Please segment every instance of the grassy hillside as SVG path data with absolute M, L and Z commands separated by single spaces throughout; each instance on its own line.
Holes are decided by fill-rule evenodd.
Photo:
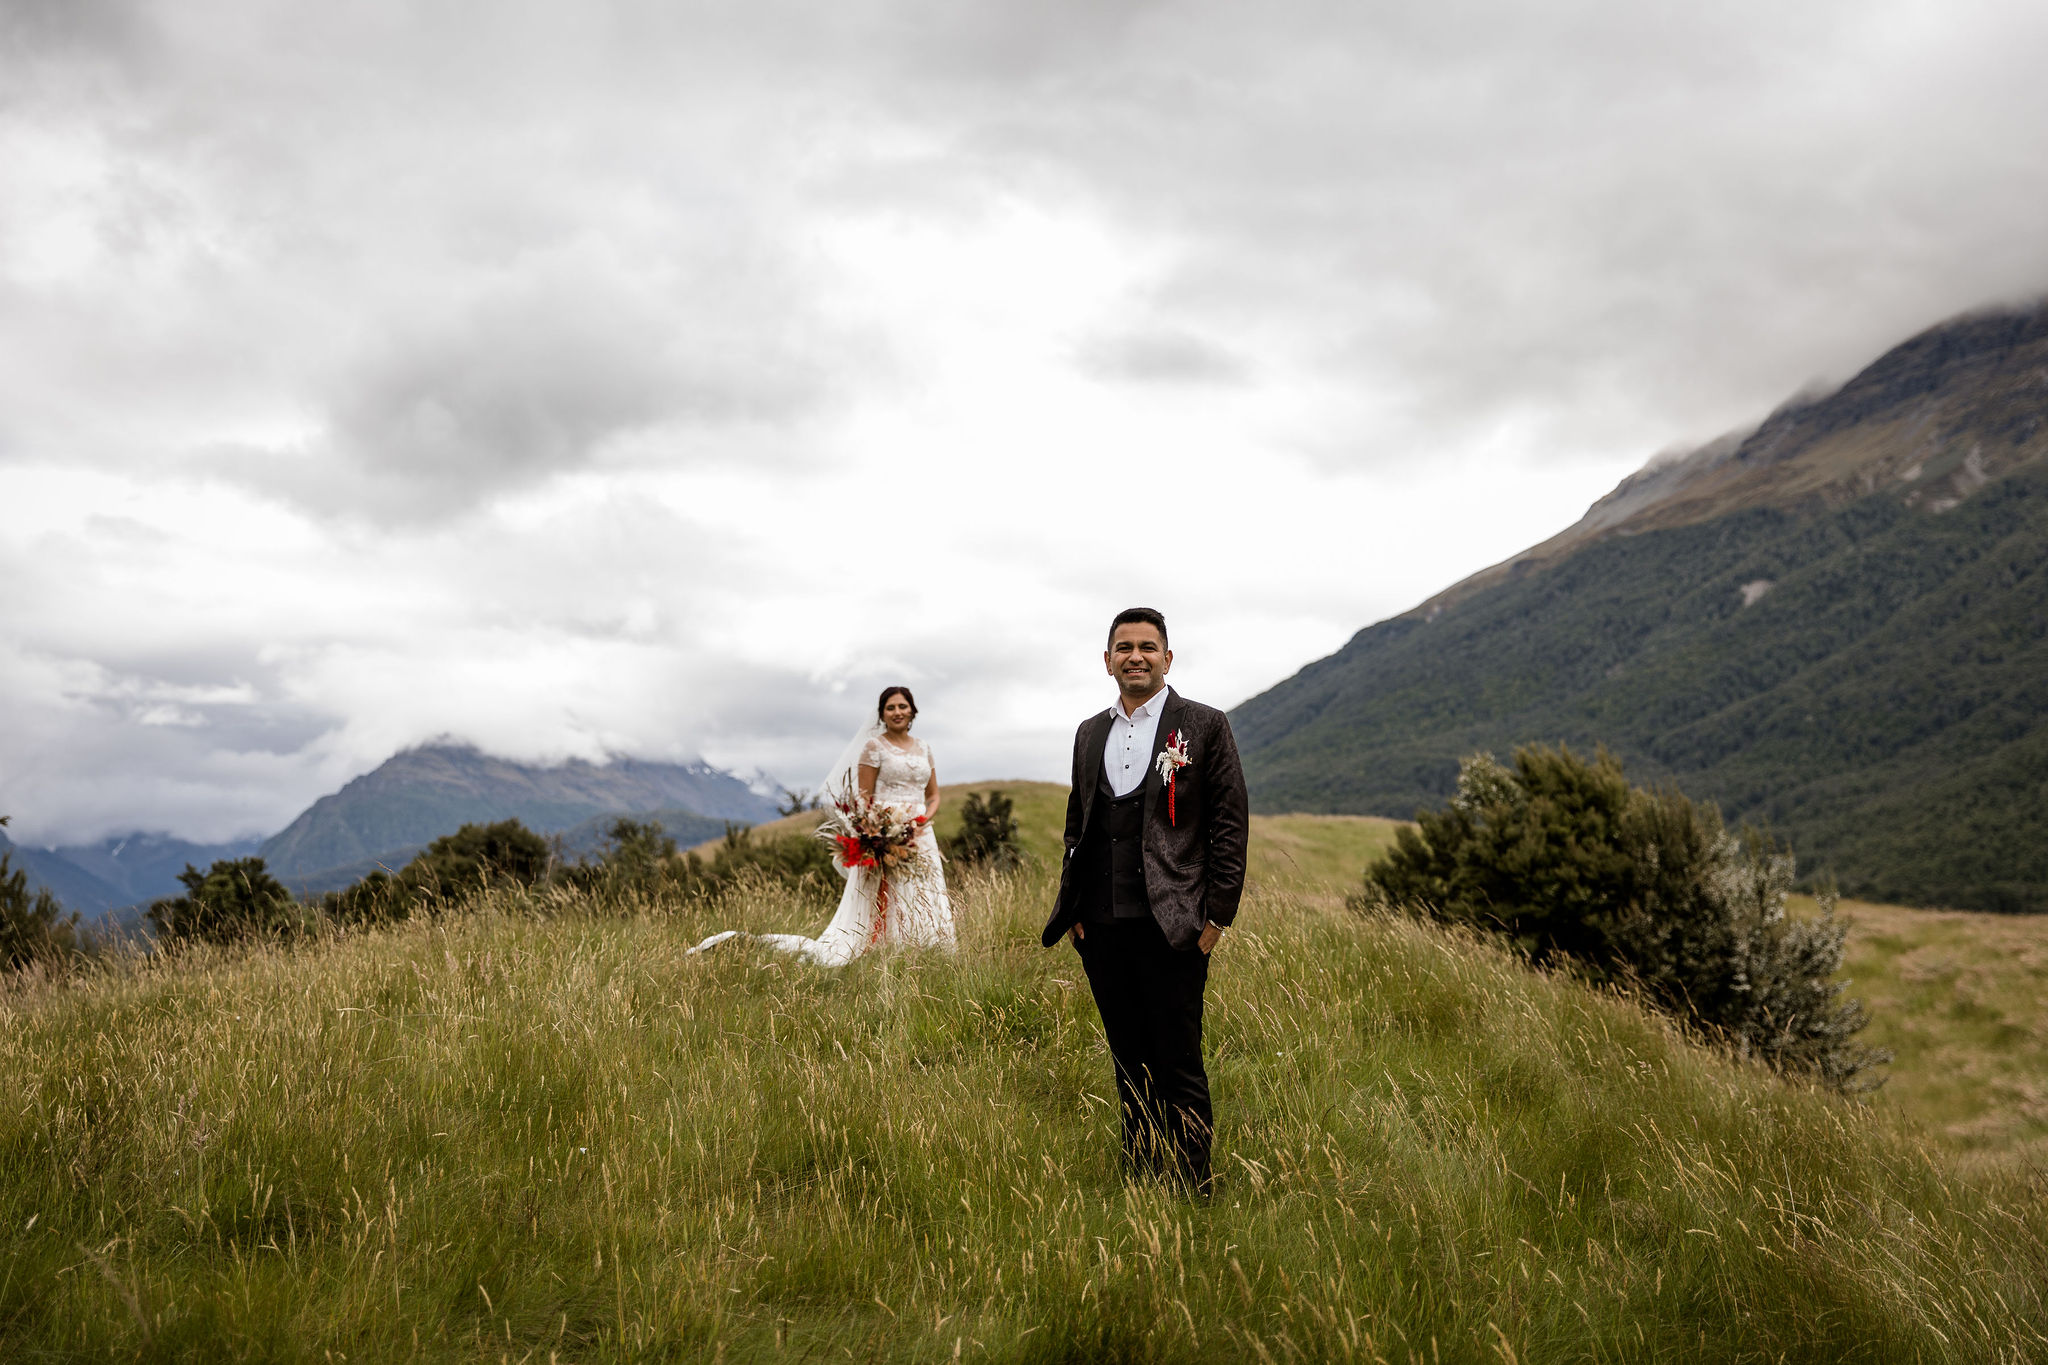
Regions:
M 1252 818 L 1248 878 L 1255 884 L 1285 885 L 1298 891 L 1354 891 L 1364 865 L 1391 843 L 1398 821 L 1372 817 L 1300 815 L 1257 815 Z M 1023 781 L 984 781 L 942 786 L 938 831 L 942 839 L 958 833 L 965 794 L 1001 791 L 1011 799 L 1019 827 L 1021 845 L 1041 869 L 1059 866 L 1068 787 L 1063 784 Z M 754 838 L 809 834 L 823 817 L 807 812 L 755 826 Z M 709 857 L 721 840 L 708 839 L 693 850 Z
M 1942 1148 L 2037 1151 L 2044 922 L 1854 906 L 1853 970 L 1902 1060 L 1891 1088 L 1866 1105 L 1808 1092 L 1694 1046 L 1626 1002 L 1533 974 L 1487 945 L 1338 908 L 1392 822 L 1296 815 L 1255 819 L 1252 897 L 1217 966 L 1209 1012 L 1224 1184 L 1207 1208 L 1119 1181 L 1106 1057 L 1072 955 L 1036 949 L 1064 790 L 1005 782 L 1044 861 L 1021 879 L 956 878 L 962 956 L 868 961 L 831 975 L 744 950 L 687 959 L 682 950 L 713 927 L 810 928 L 816 910 L 765 894 L 713 909 L 503 895 L 464 917 L 279 952 L 128 966 L 96 984 L 0 994 L 0 1081 L 19 1101 L 0 1114 L 0 1359 L 953 1359 L 1520 1359 L 2048 1360 L 2048 1212 L 2023 1160 L 1953 1163 L 1887 1116 L 1917 1113 Z
M 1851 926 L 1843 977 L 1872 1010 L 1873 1021 L 1863 1041 L 1895 1053 L 1882 1091 L 1868 1101 L 1875 1110 L 1905 1125 L 1945 1151 L 1968 1159 L 2025 1163 L 2048 1150 L 2048 918 L 1918 909 L 1850 900 L 1841 909 Z M 1390 845 L 1399 822 L 1371 816 L 1254 815 L 1249 874 L 1253 887 L 1326 909 L 1359 887 L 1361 869 Z M 1016 803 L 1025 844 L 1050 866 L 1059 846 L 1066 788 L 1055 784 L 1000 782 L 944 789 L 956 822 L 959 795 L 967 790 L 1004 789 Z M 761 837 L 808 830 L 818 817 L 802 816 L 760 827 Z M 1812 898 L 1794 897 L 1794 913 L 1815 914 Z M 942 804 L 942 831 L 952 826 Z
M 1973 1158 L 2039 1165 L 2048 1153 L 2048 918 L 1928 911 L 1852 902 L 1841 907 L 1851 926 L 1844 972 L 1874 1014 L 1866 1040 L 1896 1053 L 1888 1083 L 1874 1101 L 1922 1126 L 1933 1141 Z
M 1395 830 L 1404 822 L 1375 817 L 1287 814 L 1252 816 L 1248 880 L 1254 886 L 1341 897 L 1358 891 L 1363 867 L 1393 845 Z
M 504 895 L 469 916 L 280 952 L 132 967 L 92 986 L 0 996 L 0 1322 L 0 1359 L 824 1359 L 1179 1360 L 2048 1359 L 2048 1219 L 2037 1191 L 1995 1172 L 1957 1177 L 1866 1108 L 1795 1088 L 1687 1043 L 1626 1002 L 1532 974 L 1491 948 L 1406 922 L 1356 919 L 1321 897 L 1257 890 L 1216 965 L 1209 1012 L 1223 1182 L 1211 1207 L 1118 1179 L 1107 1062 L 1072 954 L 1034 943 L 1049 884 L 1038 878 L 959 881 L 960 957 L 866 961 L 826 974 L 743 949 L 687 959 L 684 947 L 717 926 L 804 928 L 815 912 L 769 897 L 718 907 L 624 907 Z

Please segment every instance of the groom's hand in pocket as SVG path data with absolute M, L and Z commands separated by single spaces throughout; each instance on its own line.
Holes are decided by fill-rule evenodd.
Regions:
M 1197 946 L 1203 954 L 1208 955 L 1218 943 L 1223 935 L 1223 928 L 1212 922 L 1207 922 L 1199 937 Z
M 1073 939 L 1077 944 L 1086 937 L 1083 925 L 1080 921 L 1076 921 L 1071 925 L 1070 932 Z

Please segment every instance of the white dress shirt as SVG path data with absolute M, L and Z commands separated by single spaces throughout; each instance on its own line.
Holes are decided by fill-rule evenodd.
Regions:
M 1160 716 L 1172 689 L 1163 685 L 1146 703 L 1127 716 L 1121 698 L 1110 709 L 1112 720 L 1104 750 L 1104 770 L 1115 796 L 1121 798 L 1137 788 L 1144 780 L 1152 757 Z

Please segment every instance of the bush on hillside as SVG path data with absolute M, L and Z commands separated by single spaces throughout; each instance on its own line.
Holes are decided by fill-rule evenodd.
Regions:
M 801 788 L 793 789 L 781 788 L 781 799 L 776 803 L 779 816 L 786 817 L 822 808 L 824 801 L 823 793 Z
M 460 899 L 492 881 L 503 880 L 527 887 L 543 879 L 553 858 L 546 840 L 514 818 L 486 825 L 466 824 L 454 834 L 436 839 L 404 869 L 423 890 L 444 901 Z
M 642 822 L 624 818 L 616 821 L 607 833 L 601 861 L 611 879 L 617 884 L 651 890 L 676 879 L 677 845 L 659 822 Z
M 678 856 L 676 844 L 659 822 L 620 818 L 606 831 L 601 852 L 596 860 L 580 860 L 557 869 L 556 878 L 562 884 L 587 893 L 632 892 L 655 897 L 682 879 L 687 867 Z
M 322 908 L 339 924 L 361 924 L 406 919 L 416 912 L 446 907 L 498 880 L 529 887 L 547 875 L 553 856 L 547 841 L 514 818 L 489 824 L 466 824 L 453 834 L 437 839 L 395 874 L 379 869 L 353 886 L 323 899 Z
M 1637 982 L 1654 1001 L 1728 1039 L 1738 1051 L 1843 1088 L 1854 1087 L 1889 1056 L 1853 1044 L 1868 1015 L 1832 978 L 1842 963 L 1845 928 L 1833 918 L 1833 893 L 1823 894 L 1821 916 L 1792 921 L 1784 910 L 1797 870 L 1791 851 L 1763 833 L 1730 834 L 1714 806 L 1692 801 L 1670 786 L 1656 791 L 1630 787 L 1618 762 L 1603 750 L 1590 762 L 1561 747 L 1528 746 L 1518 751 L 1511 769 L 1482 754 L 1461 764 L 1457 793 L 1446 810 L 1418 812 L 1417 827 L 1398 830 L 1396 847 L 1366 870 L 1366 900 L 1421 908 L 1436 917 L 1504 933 L 1537 962 L 1568 959 L 1600 976 Z
M 947 857 L 965 865 L 986 867 L 995 870 L 1009 870 L 1019 866 L 1023 857 L 1012 799 L 1002 791 L 993 791 L 984 796 L 980 793 L 967 793 L 962 806 L 962 826 L 959 832 L 946 840 L 944 851 Z
M 378 923 L 408 918 L 413 904 L 420 897 L 407 894 L 407 888 L 398 876 L 381 867 L 374 870 L 361 880 L 342 890 L 328 893 L 319 899 L 320 909 L 333 923 L 352 926 Z
M 289 937 L 310 928 L 314 915 L 268 872 L 262 857 L 216 861 L 203 873 L 189 863 L 177 879 L 187 888 L 183 896 L 155 900 L 146 915 L 160 943 L 169 946 L 185 942 L 232 943 L 253 939 Z
M 659 824 L 620 820 L 611 828 L 599 859 L 566 867 L 557 875 L 564 884 L 592 894 L 626 893 L 657 900 L 713 900 L 741 886 L 782 888 L 814 902 L 836 898 L 840 884 L 828 850 L 815 839 L 793 834 L 757 840 L 746 826 L 728 822 L 724 839 L 708 857 L 693 851 L 682 855 Z
M 13 867 L 11 853 L 0 852 L 0 971 L 11 972 L 33 967 L 60 968 L 81 958 L 85 944 L 78 929 L 78 915 L 66 912 L 60 902 L 45 888 L 29 889 L 25 870 Z M 0 825 L 7 824 L 7 817 L 0 816 Z
M 829 902 L 837 899 L 842 883 L 830 850 L 817 838 L 793 835 L 757 839 L 744 826 L 728 825 L 724 840 L 708 859 L 693 852 L 681 860 L 679 881 L 684 895 L 700 898 L 717 898 L 740 886 L 772 886 L 782 888 L 813 902 Z

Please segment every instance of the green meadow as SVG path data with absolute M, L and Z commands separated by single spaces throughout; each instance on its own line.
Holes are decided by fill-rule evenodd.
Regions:
M 2002 915 L 1845 902 L 1840 910 L 1851 926 L 1843 974 L 1873 1011 L 1868 1040 L 1895 1053 L 1888 1082 L 1872 1103 L 1910 1121 L 1929 1141 L 1946 1149 L 1967 1165 L 1994 1163 L 2041 1169 L 2048 1158 L 2048 916 Z
M 763 888 L 709 906 L 540 890 L 490 892 L 460 914 L 297 946 L 124 962 L 73 985 L 16 983 L 0 1001 L 0 1360 L 137 1360 L 1868 1361 L 2048 1360 L 2048 1188 L 2026 1161 L 1974 1159 L 1897 1104 L 1823 1094 L 1723 1056 L 1622 997 L 1531 971 L 1495 946 L 1406 920 L 1347 912 L 1341 897 L 1388 823 L 1263 816 L 1254 831 L 1253 891 L 1212 973 L 1208 1030 L 1219 1117 L 1219 1192 L 1207 1205 L 1119 1178 L 1108 1059 L 1072 952 L 1037 947 L 1057 839 L 1058 788 L 1015 790 L 1037 861 L 1015 877 L 955 879 L 960 955 L 866 960 L 828 974 L 735 944 L 696 958 L 684 950 L 713 928 L 815 929 L 817 908 Z

